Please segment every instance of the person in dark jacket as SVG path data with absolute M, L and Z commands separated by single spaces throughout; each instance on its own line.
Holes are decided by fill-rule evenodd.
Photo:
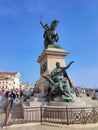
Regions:
M 16 97 L 16 95 L 12 90 L 11 93 L 9 95 L 11 106 L 12 109 L 13 102 Z

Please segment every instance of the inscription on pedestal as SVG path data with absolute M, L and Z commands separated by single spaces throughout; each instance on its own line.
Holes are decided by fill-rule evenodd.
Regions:
M 43 74 L 47 69 L 47 61 L 41 66 L 40 71 L 40 73 Z

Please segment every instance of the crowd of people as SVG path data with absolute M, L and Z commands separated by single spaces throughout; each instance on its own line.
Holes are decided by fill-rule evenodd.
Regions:
M 10 108 L 12 108 L 13 102 L 16 98 L 20 98 L 28 96 L 26 94 L 26 90 L 20 90 L 16 88 L 17 89 L 0 89 L 0 112 L 2 109 L 5 113 L 6 108 L 10 105 Z

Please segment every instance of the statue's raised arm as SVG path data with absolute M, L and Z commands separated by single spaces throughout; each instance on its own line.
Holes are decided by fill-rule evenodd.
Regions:
M 45 30 L 46 31 L 50 30 L 49 29 L 49 28 L 48 24 L 46 24 L 44 25 L 41 20 L 40 23 Z

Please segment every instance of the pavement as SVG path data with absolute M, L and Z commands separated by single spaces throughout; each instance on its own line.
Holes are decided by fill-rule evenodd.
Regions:
M 77 125 L 79 124 L 71 125 L 65 125 L 51 124 L 53 125 L 49 124 L 35 124 L 29 123 L 27 124 L 18 124 L 20 125 L 16 124 L 18 125 L 13 125 L 6 127 L 1 128 L 0 130 L 98 130 L 98 122 L 97 124 L 93 124 L 79 125 L 81 124 Z
M 5 112 L 4 114 L 3 109 L 0 109 L 0 128 L 2 128 L 5 120 Z

